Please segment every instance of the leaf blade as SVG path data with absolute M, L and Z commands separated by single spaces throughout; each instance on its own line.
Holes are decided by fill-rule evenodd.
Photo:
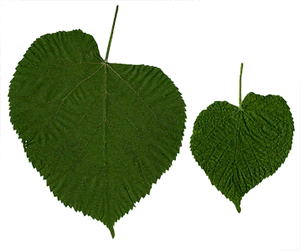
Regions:
M 159 68 L 141 65 L 112 64 L 104 62 L 99 53 L 97 45 L 92 36 L 77 30 L 69 32 L 61 32 L 45 35 L 35 41 L 28 50 L 19 64 L 11 84 L 9 93 L 11 122 L 22 140 L 27 156 L 34 166 L 47 181 L 48 186 L 55 196 L 66 205 L 103 222 L 114 236 L 113 224 L 132 208 L 134 204 L 151 191 L 151 187 L 170 166 L 179 151 L 183 134 L 185 118 L 185 104 L 176 86 Z M 45 51 L 43 58 L 39 53 Z
M 289 108 L 286 102 L 282 97 L 273 95 L 265 96 L 249 93 L 241 103 L 241 109 L 232 105 L 227 102 L 215 102 L 206 109 L 200 113 L 195 122 L 193 132 L 190 143 L 190 147 L 195 159 L 205 172 L 215 187 L 226 197 L 234 203 L 238 212 L 241 211 L 240 203 L 243 196 L 264 179 L 275 173 L 285 160 L 291 148 L 294 128 L 292 116 Z

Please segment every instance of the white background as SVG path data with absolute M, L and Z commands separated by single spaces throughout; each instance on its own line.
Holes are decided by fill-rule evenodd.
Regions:
M 252 1 L 148 2 L 103 2 L 99 1 L 27 2 L 1 1 L 0 11 L 1 19 L 1 155 L 0 182 L 0 250 L 6 251 L 17 250 L 57 250 L 142 250 L 267 251 L 299 250 L 299 109 L 300 87 L 300 1 Z M 18 138 L 9 121 L 7 93 L 10 81 L 17 65 L 32 42 L 41 35 L 62 30 L 68 31 L 79 28 L 93 36 L 98 44 L 101 55 L 105 55 L 116 4 L 120 4 L 109 60 L 113 63 L 144 64 L 160 67 L 178 87 L 186 103 L 187 118 L 182 147 L 172 166 L 153 187 L 150 194 L 140 201 L 136 207 L 115 224 L 116 237 L 112 239 L 109 231 L 102 223 L 64 206 L 52 194 L 44 181 L 28 161 Z M 215 101 L 227 101 L 238 106 L 238 82 L 241 61 L 244 63 L 243 84 L 243 97 L 250 91 L 263 95 L 272 94 L 281 95 L 287 102 L 294 117 L 295 129 L 292 150 L 285 162 L 274 175 L 266 179 L 242 198 L 240 215 L 234 205 L 212 186 L 204 172 L 196 163 L 189 149 L 189 142 L 194 122 L 199 112 Z

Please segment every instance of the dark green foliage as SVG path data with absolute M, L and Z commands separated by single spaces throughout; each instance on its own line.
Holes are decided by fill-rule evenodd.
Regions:
M 151 187 L 171 165 L 179 151 L 183 134 L 185 119 L 185 105 L 180 93 L 173 83 L 159 68 L 142 65 L 131 65 L 107 63 L 101 57 L 96 43 L 93 37 L 79 30 L 43 35 L 32 44 L 17 67 L 10 87 L 9 96 L 11 121 L 23 144 L 29 160 L 45 179 L 53 194 L 66 205 L 103 222 L 114 236 L 113 224 L 130 210 L 136 202 L 150 192 Z
M 215 102 L 200 113 L 195 122 L 190 144 L 191 150 L 196 160 L 205 172 L 213 185 L 235 204 L 237 211 L 241 211 L 240 203 L 242 198 L 247 192 L 276 171 L 286 159 L 291 148 L 294 128 L 292 116 L 289 108 L 285 101 L 282 97 L 273 95 L 263 96 L 252 93 L 249 93 L 242 102 L 240 108 L 225 102 Z

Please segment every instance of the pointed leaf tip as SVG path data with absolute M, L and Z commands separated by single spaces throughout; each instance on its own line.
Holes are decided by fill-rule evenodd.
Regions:
M 112 227 L 108 227 L 110 231 L 112 238 L 116 237 L 115 236 L 114 228 Z
M 236 209 L 238 212 L 239 214 L 241 211 L 240 202 L 239 204 L 235 204 Z

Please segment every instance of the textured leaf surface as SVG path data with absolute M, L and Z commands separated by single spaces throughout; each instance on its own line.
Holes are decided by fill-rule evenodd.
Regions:
M 142 65 L 111 64 L 104 61 L 100 55 L 94 38 L 78 29 L 70 32 L 59 32 L 42 36 L 33 43 L 19 63 L 11 83 L 9 94 L 11 122 L 22 140 L 27 156 L 34 166 L 47 181 L 47 185 L 56 197 L 65 204 L 104 223 L 114 236 L 113 224 L 132 208 L 136 202 L 149 193 L 151 187 L 170 166 L 179 151 L 183 134 L 185 119 L 185 105 L 179 92 L 173 83 L 159 68 Z
M 241 109 L 226 102 L 215 102 L 200 113 L 195 122 L 190 144 L 191 150 L 197 162 L 203 169 L 213 185 L 235 204 L 237 211 L 241 211 L 240 203 L 243 196 L 251 189 L 267 177 L 273 174 L 281 165 L 285 160 L 291 148 L 294 128 L 292 116 L 289 108 L 285 101 L 282 97 L 273 95 L 263 96 L 252 93 L 249 93 L 242 102 Z

